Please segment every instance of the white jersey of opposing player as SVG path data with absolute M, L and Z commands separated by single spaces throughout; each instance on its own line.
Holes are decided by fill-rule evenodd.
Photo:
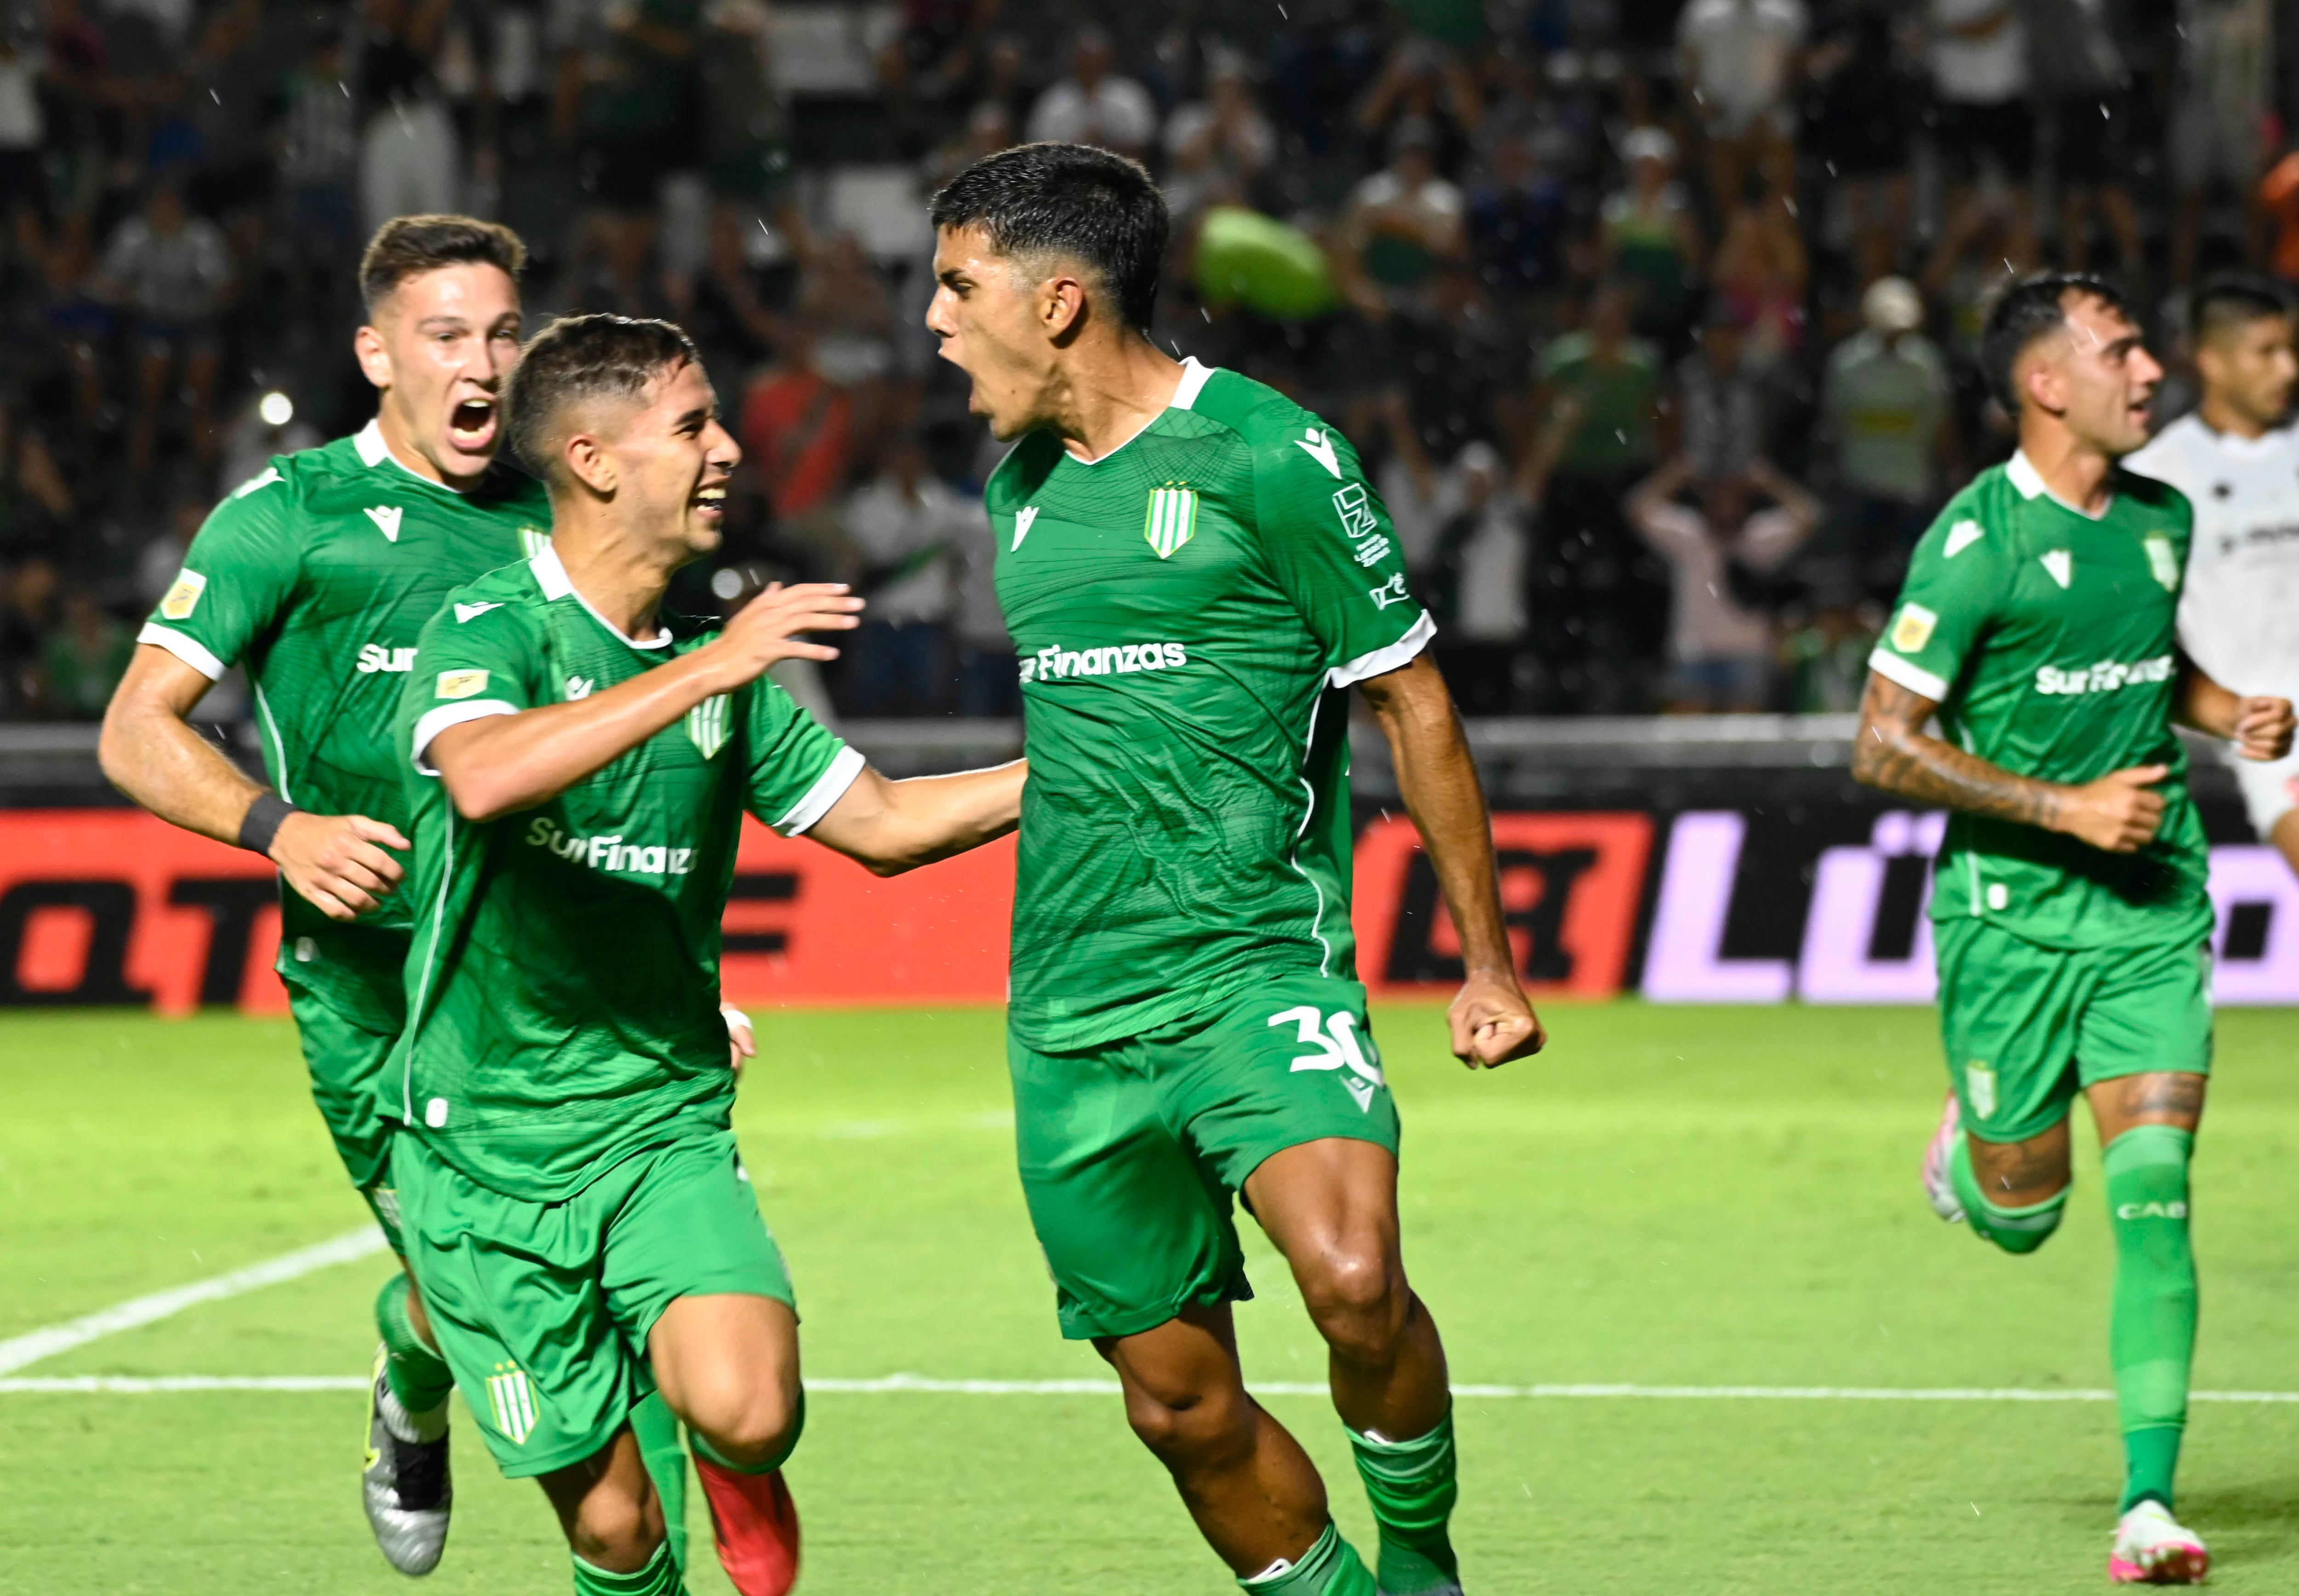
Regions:
M 2195 529 L 2179 615 L 2182 647 L 2215 681 L 2239 692 L 2282 692 L 2299 682 L 2299 426 L 2272 430 L 2254 441 L 2216 432 L 2193 414 L 2174 422 L 2145 447 L 2123 460 L 2127 468 L 2179 488 L 2194 505 Z
M 2216 682 L 2241 694 L 2299 695 L 2299 427 L 2277 428 L 2254 440 L 2215 431 L 2192 414 L 2170 424 L 2150 443 L 2121 462 L 2130 471 L 2168 483 L 2182 492 L 2194 506 L 2195 529 L 2178 616 L 2179 641 L 2184 650 Z M 2299 773 L 2299 759 L 2264 765 L 2231 759 L 2256 827 L 2263 837 L 2279 815 L 2299 805 L 2290 782 Z

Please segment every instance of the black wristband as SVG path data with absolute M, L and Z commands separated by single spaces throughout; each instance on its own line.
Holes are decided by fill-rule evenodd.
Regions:
M 237 847 L 266 856 L 280 826 L 287 816 L 299 812 L 296 807 L 273 792 L 267 790 L 259 794 L 250 805 L 239 831 Z

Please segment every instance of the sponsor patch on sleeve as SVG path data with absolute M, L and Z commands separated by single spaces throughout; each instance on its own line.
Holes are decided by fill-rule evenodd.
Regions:
M 1921 650 L 1930 641 L 1938 619 L 1935 612 L 1917 603 L 1910 602 L 1904 606 L 1892 629 L 1889 641 L 1896 650 L 1905 654 L 1912 654 Z
M 436 697 L 444 699 L 459 699 L 470 698 L 484 690 L 489 680 L 489 672 L 485 669 L 461 669 L 441 672 L 437 677 Z
M 185 621 L 192 616 L 208 582 L 207 576 L 187 568 L 182 571 L 177 580 L 165 594 L 160 605 L 160 612 L 163 618 L 172 621 Z

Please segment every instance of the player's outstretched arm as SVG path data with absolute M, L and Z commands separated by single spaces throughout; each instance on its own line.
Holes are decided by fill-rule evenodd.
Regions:
M 1467 978 L 1448 1013 L 1453 1052 L 1469 1067 L 1491 1067 L 1539 1052 L 1547 1040 L 1542 1027 L 1520 987 L 1499 906 L 1495 860 L 1485 798 L 1455 707 L 1440 674 L 1424 653 L 1396 670 L 1369 678 L 1358 685 L 1389 741 L 1402 798 L 1423 838 L 1461 942 Z
M 108 780 L 132 800 L 173 825 L 228 843 L 256 848 L 276 863 L 295 891 L 334 919 L 349 920 L 371 910 L 402 881 L 403 870 L 385 848 L 407 849 L 411 845 L 393 826 L 361 815 L 328 816 L 295 811 L 277 819 L 274 799 L 259 816 L 250 812 L 267 793 L 187 724 L 188 716 L 212 684 L 208 677 L 164 648 L 139 645 L 108 707 L 99 741 L 99 761 Z M 267 839 L 260 833 L 267 820 L 274 825 Z
M 891 876 L 969 849 L 1013 831 L 1018 823 L 1021 795 L 1027 773 L 1026 762 L 1018 760 L 985 770 L 895 781 L 867 767 L 806 835 L 860 863 L 877 875 Z
M 2167 766 L 2150 765 L 2113 772 L 2091 782 L 2074 787 L 2019 776 L 1923 732 L 1937 707 L 1934 701 L 1872 670 L 1863 702 L 1851 769 L 1856 781 L 1908 798 L 2064 833 L 2107 852 L 2131 853 L 2151 842 L 2162 823 L 2163 798 L 2150 788 L 2168 773 Z
M 798 633 L 851 629 L 863 601 L 849 596 L 844 584 L 804 584 L 767 590 L 743 608 L 713 641 L 667 665 L 585 698 L 446 727 L 419 755 L 438 772 L 459 814 L 477 823 L 539 806 L 676 721 L 706 699 L 743 688 L 780 658 L 836 659 L 835 648 L 798 641 Z
M 2287 756 L 2292 746 L 2295 723 L 2292 702 L 2281 698 L 2240 695 L 2217 682 L 2183 653 L 2179 659 L 2180 671 L 2175 718 L 2181 724 L 2208 735 L 2236 742 L 2240 757 L 2255 761 L 2272 761 Z

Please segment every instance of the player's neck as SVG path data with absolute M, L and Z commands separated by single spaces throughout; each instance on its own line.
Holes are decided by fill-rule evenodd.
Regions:
M 446 474 L 415 445 L 411 431 L 397 415 L 387 400 L 378 411 L 378 427 L 384 444 L 394 460 L 410 472 L 460 493 L 467 492 L 479 480 L 478 475 L 456 476 Z
M 1099 460 L 1138 434 L 1169 406 L 1183 377 L 1182 364 L 1157 349 L 1146 337 L 1130 331 L 1094 350 L 1091 355 L 1068 364 L 1058 373 L 1051 406 L 1053 428 L 1071 455 L 1084 461 Z
M 2255 441 L 2270 430 L 2269 424 L 2261 422 L 2235 408 L 2224 396 L 2207 390 L 2198 407 L 2198 418 L 2215 433 Z
M 570 517 L 555 500 L 552 547 L 577 594 L 602 619 L 628 639 L 645 642 L 660 632 L 660 601 L 678 565 L 665 548 L 640 546 L 610 520 L 578 513 Z
M 2023 417 L 2020 450 L 2047 490 L 2058 500 L 2088 516 L 2102 514 L 2112 496 L 2108 484 L 2115 459 L 2096 446 L 2081 441 L 2063 426 L 2054 424 L 2039 425 Z

